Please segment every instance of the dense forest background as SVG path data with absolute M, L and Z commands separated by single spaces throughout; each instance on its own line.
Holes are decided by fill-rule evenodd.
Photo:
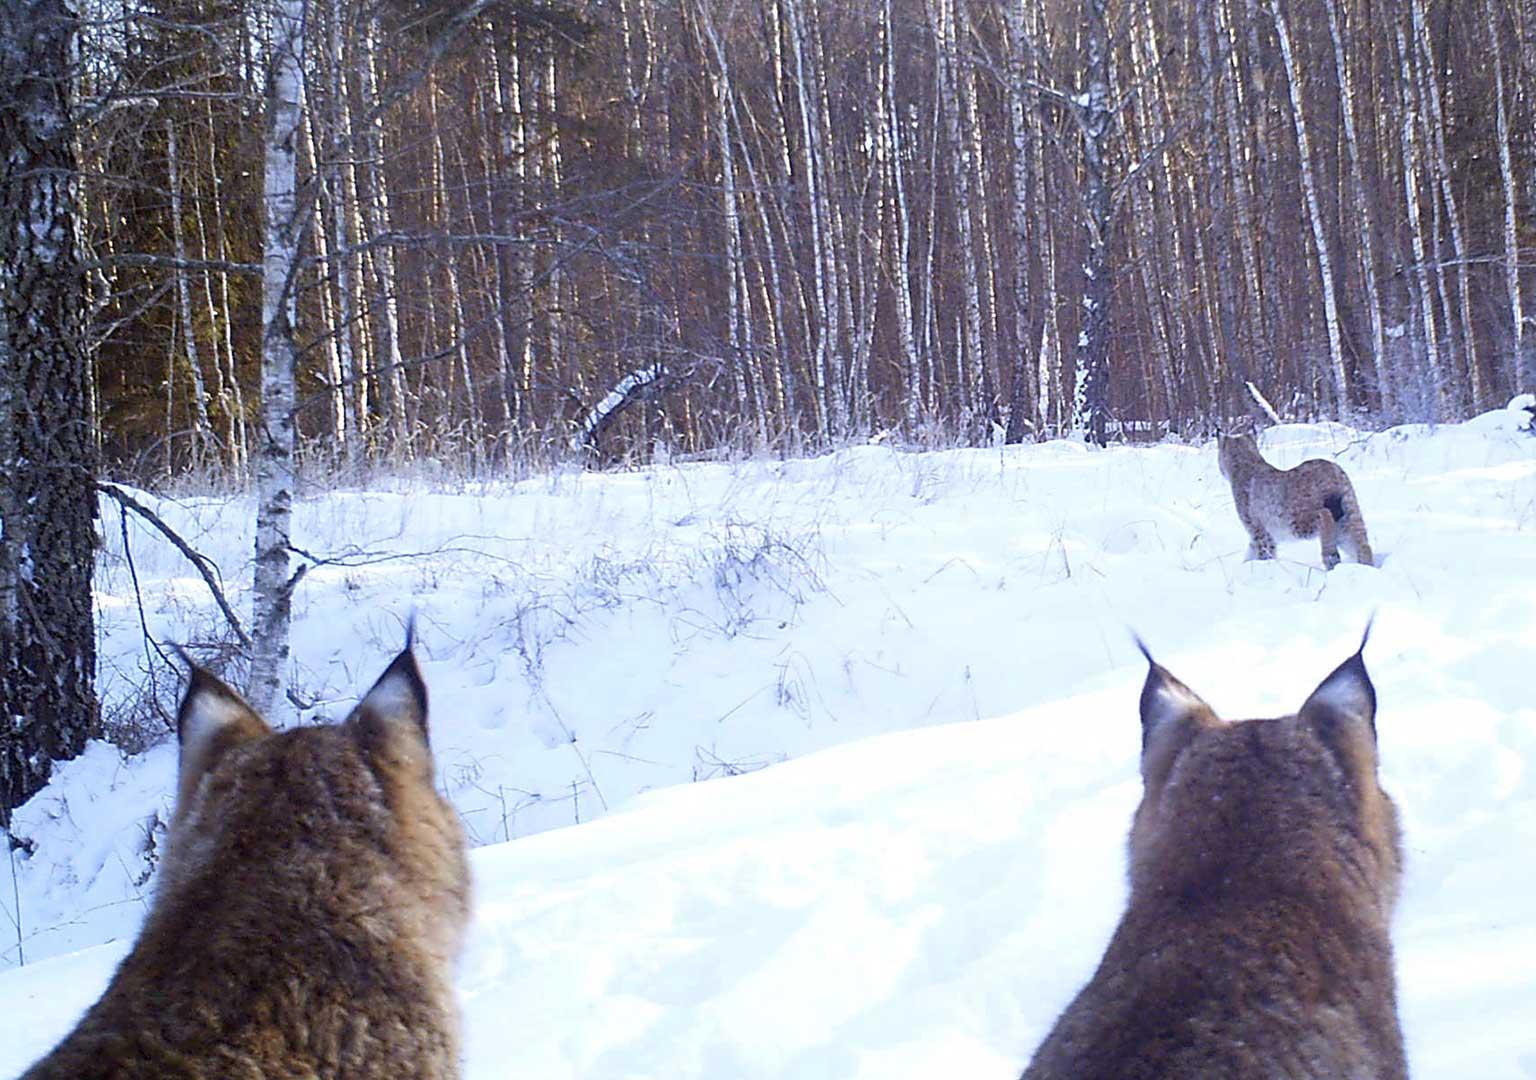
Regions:
M 516 468 L 586 446 L 611 455 L 764 447 L 794 450 L 881 431 L 909 441 L 1019 439 L 1081 429 L 1097 439 L 1204 430 L 1251 408 L 1248 380 L 1283 415 L 1432 420 L 1460 418 L 1532 385 L 1536 264 L 1536 3 L 1526 0 L 610 0 L 600 3 L 409 0 L 86 0 L 77 113 L 100 437 L 110 471 L 147 481 L 193 467 L 246 475 L 260 411 L 264 166 L 282 20 L 297 17 L 296 411 L 301 456 L 318 466 L 436 457 L 477 469 Z

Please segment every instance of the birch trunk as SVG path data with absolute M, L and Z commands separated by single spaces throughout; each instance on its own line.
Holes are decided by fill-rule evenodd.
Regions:
M 1520 249 L 1517 217 L 1518 197 L 1511 150 L 1511 135 L 1505 86 L 1504 59 L 1495 0 L 1485 0 L 1484 7 L 1488 40 L 1493 51 L 1494 86 L 1496 103 L 1496 131 L 1504 207 L 1503 232 L 1505 284 L 1511 315 L 1511 360 L 1506 370 L 1513 390 L 1525 390 L 1529 382 L 1523 369 L 1525 353 L 1525 318 L 1520 279 Z
M 90 410 L 90 359 L 86 339 L 87 275 L 80 238 L 80 197 L 71 71 L 76 71 L 78 21 L 66 0 L 5 0 L 0 6 L 0 183 L 0 827 L 9 826 L 11 812 L 47 782 L 53 762 L 77 756 L 97 728 L 99 713 L 94 686 L 96 659 L 92 598 L 95 547 L 97 453 Z
M 233 339 L 233 306 L 229 286 L 229 274 L 219 274 L 219 291 L 221 304 L 223 353 L 227 368 L 221 380 L 229 395 L 220 401 L 226 415 L 231 468 L 235 476 L 245 476 L 249 461 L 249 443 L 244 392 L 238 376 L 237 361 Z M 228 261 L 229 251 L 222 193 L 222 179 L 216 164 L 213 114 L 210 105 L 205 115 L 208 133 L 208 154 L 209 170 L 214 186 L 214 229 L 217 256 L 220 261 Z M 210 295 L 210 311 L 214 303 Z
M 831 263 L 827 248 L 830 241 L 830 232 L 822 189 L 825 183 L 819 150 L 818 122 L 813 110 L 817 98 L 810 84 L 806 60 L 807 44 L 801 0 L 780 0 L 785 12 L 796 86 L 801 127 L 802 168 L 808 199 L 816 309 L 812 324 L 814 347 L 812 374 L 818 408 L 817 431 L 822 440 L 844 429 L 840 395 L 836 395 L 832 367 L 832 349 L 839 336 L 836 329 L 837 307 L 829 278 Z
M 186 357 L 193 388 L 192 396 L 194 429 L 192 444 L 192 467 L 199 470 L 204 464 L 211 427 L 208 410 L 208 394 L 197 343 L 192 310 L 190 271 L 185 268 L 188 258 L 183 215 L 179 157 L 175 125 L 171 118 L 166 118 L 165 125 L 174 253 L 180 266 L 175 272 L 179 314 Z
M 1417 134 L 1418 121 L 1417 96 L 1411 76 L 1411 59 L 1400 21 L 1394 24 L 1402 75 L 1400 86 L 1403 107 L 1400 127 L 1401 169 L 1413 262 L 1420 323 L 1420 332 L 1425 351 L 1426 372 L 1432 384 L 1430 391 L 1434 419 L 1447 419 L 1452 413 L 1433 308 L 1432 293 L 1422 219 L 1418 186 L 1420 158 Z
M 394 453 L 408 459 L 412 454 L 410 420 L 401 349 L 397 275 L 393 247 L 386 242 L 373 249 L 368 260 L 372 269 L 376 299 L 379 350 L 372 358 L 379 368 L 377 379 L 382 391 L 380 406 Z M 362 110 L 367 119 L 363 125 L 362 144 L 366 164 L 367 198 L 361 198 L 363 220 L 370 235 L 362 239 L 375 239 L 393 232 L 393 218 L 388 177 L 384 168 L 384 138 L 382 117 L 375 112 L 378 101 L 377 50 L 381 29 L 376 15 L 370 19 L 361 36 L 363 52 L 359 65 Z
M 1230 67 L 1222 62 L 1219 38 L 1217 4 L 1211 0 L 1198 0 L 1196 11 L 1200 70 L 1207 87 L 1202 117 L 1205 146 L 1205 176 L 1200 187 L 1208 204 L 1211 224 L 1210 239 L 1206 247 L 1213 257 L 1210 264 L 1202 258 L 1198 265 L 1214 271 L 1205 275 L 1209 287 L 1208 308 L 1214 313 L 1215 357 L 1214 367 L 1221 385 L 1217 397 L 1224 415 L 1234 417 L 1245 410 L 1243 385 L 1248 379 L 1246 359 L 1242 354 L 1237 331 L 1238 304 L 1232 254 L 1234 237 L 1224 168 L 1223 131 L 1216 118 L 1218 103 L 1229 104 Z
M 1355 121 L 1355 95 L 1339 13 L 1339 0 L 1326 0 L 1326 10 L 1333 49 L 1335 76 L 1338 84 L 1350 194 L 1355 218 L 1359 263 L 1371 333 L 1371 362 L 1379 402 L 1386 409 L 1392 400 L 1391 381 L 1385 358 L 1385 332 L 1374 248 L 1375 229 L 1370 201 L 1366 197 L 1363 172 L 1364 168 Z
M 903 383 L 903 412 L 908 436 L 912 434 L 917 426 L 921 399 L 921 378 L 916 347 L 910 273 L 911 261 L 911 220 L 906 191 L 902 127 L 897 103 L 893 0 L 884 0 L 881 15 L 882 57 L 880 146 L 888 176 L 892 229 L 897 244 L 893 264 L 896 311 L 896 330 Z
M 1467 246 L 1464 239 L 1461 217 L 1445 141 L 1446 122 L 1442 105 L 1442 93 L 1422 0 L 1408 0 L 1414 36 L 1421 58 L 1418 66 L 1421 72 L 1423 89 L 1421 96 L 1430 137 L 1431 161 L 1435 182 L 1445 209 L 1451 235 L 1453 260 L 1456 266 L 1458 289 L 1458 311 L 1467 380 L 1473 410 L 1477 411 L 1489 404 L 1476 348 L 1476 336 L 1471 313 L 1471 288 Z
M 1227 166 L 1232 187 L 1230 215 L 1237 249 L 1243 272 L 1244 293 L 1241 300 L 1234 298 L 1234 303 L 1245 302 L 1257 325 L 1250 329 L 1248 341 L 1264 340 L 1265 300 L 1260 284 L 1260 262 L 1257 250 L 1258 232 L 1253 219 L 1251 185 L 1254 170 L 1245 167 L 1243 159 L 1245 144 L 1241 130 L 1243 100 L 1239 91 L 1240 71 L 1233 54 L 1235 37 L 1231 30 L 1224 0 L 1208 0 L 1215 9 L 1211 21 L 1215 34 L 1215 55 L 1222 68 L 1219 84 L 1222 90 Z M 1241 366 L 1232 360 L 1235 371 L 1258 371 L 1262 365 L 1258 350 L 1246 350 L 1239 334 L 1234 330 L 1234 346 L 1240 355 L 1247 353 Z M 1242 395 L 1245 410 L 1250 399 L 1244 386 L 1235 390 Z
M 731 107 L 730 66 L 724 46 L 715 29 L 706 0 L 700 6 L 697 24 L 715 66 L 709 77 L 714 107 L 714 133 L 720 157 L 722 210 L 725 236 L 728 303 L 727 329 L 738 416 L 744 421 L 750 416 L 755 421 L 759 445 L 766 439 L 760 387 L 748 371 L 745 337 L 750 334 L 751 316 L 743 311 L 747 296 L 741 276 L 743 249 L 741 218 L 738 202 L 734 151 L 730 125 Z M 749 384 L 752 401 L 749 408 Z
M 1010 443 L 1023 442 L 1029 426 L 1039 431 L 1045 422 L 1036 405 L 1030 358 L 1032 340 L 1029 283 L 1029 203 L 1033 185 L 1030 167 L 1030 136 L 1026 116 L 1027 85 L 1038 80 L 1031 63 L 1028 35 L 1024 23 L 1023 0 L 1005 0 L 1002 8 L 1007 35 L 1008 67 L 1011 76 L 1007 96 L 1011 158 L 1012 192 L 1009 227 L 1014 250 L 1012 290 L 1014 357 L 1011 367 L 1008 419 L 1005 440 Z
M 1350 405 L 1348 380 L 1345 365 L 1328 240 L 1318 195 L 1302 93 L 1301 72 L 1296 60 L 1281 0 L 1269 0 L 1287 76 L 1304 198 L 1315 248 L 1319 283 L 1322 291 L 1329 346 L 1330 371 L 1336 412 L 1341 420 L 1347 419 Z
M 1080 140 L 1083 164 L 1083 214 L 1080 224 L 1084 233 L 1083 278 L 1080 323 L 1075 356 L 1073 427 L 1099 446 L 1106 445 L 1109 400 L 1109 306 L 1113 290 L 1110 244 L 1112 199 L 1106 172 L 1105 157 L 1114 120 L 1110 102 L 1110 53 L 1107 0 L 1085 0 L 1086 23 L 1084 41 L 1086 53 L 1082 88 L 1073 109 Z
M 272 0 L 270 11 L 272 40 L 267 88 L 263 209 L 262 344 L 262 399 L 256 458 L 257 511 L 253 597 L 253 645 L 247 699 L 259 714 L 272 717 L 289 652 L 289 632 L 292 591 L 288 571 L 294 477 L 296 350 L 295 346 L 296 282 L 302 225 L 297 204 L 297 166 L 303 91 L 302 49 L 304 0 Z
M 477 472 L 481 467 L 485 441 L 484 422 L 466 336 L 467 324 L 456 255 L 450 255 L 443 263 L 448 287 L 454 362 L 464 386 L 464 408 L 468 419 L 470 436 L 469 457 L 471 465 Z M 425 90 L 432 145 L 434 189 L 437 195 L 437 228 L 446 234 L 453 229 L 445 203 L 447 189 L 447 163 L 437 105 L 438 88 L 435 78 L 429 76 Z M 451 399 L 446 408 L 452 409 Z
M 973 183 L 976 165 L 972 157 L 972 143 L 962 128 L 960 76 L 957 70 L 957 13 L 954 0 L 936 0 L 933 16 L 938 62 L 941 72 L 939 87 L 954 200 L 957 270 L 961 279 L 963 298 L 961 347 L 957 350 L 958 398 L 961 406 L 960 423 L 969 434 L 984 412 L 984 364 L 981 303 L 973 215 L 978 206 Z
M 356 238 L 353 227 L 357 214 L 357 192 L 353 170 L 346 164 L 356 145 L 343 67 L 345 55 L 341 29 L 344 0 L 332 0 L 329 13 L 330 151 L 332 160 L 328 165 L 328 184 L 332 203 L 329 217 L 335 276 L 336 348 L 342 383 L 336 387 L 334 407 L 341 418 L 338 432 L 344 461 L 351 467 L 359 462 L 367 419 L 366 384 L 354 346 L 354 327 L 358 319 L 360 274 L 354 249 Z

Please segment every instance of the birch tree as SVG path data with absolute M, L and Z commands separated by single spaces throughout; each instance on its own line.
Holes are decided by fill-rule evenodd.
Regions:
M 1329 350 L 1329 365 L 1336 415 L 1341 419 L 1347 418 L 1350 404 L 1348 379 L 1344 361 L 1338 308 L 1328 238 L 1319 199 L 1303 98 L 1302 73 L 1293 48 L 1282 0 L 1269 0 L 1286 72 L 1305 204 L 1312 234 L 1319 283 L 1324 303 L 1324 314 Z
M 288 657 L 291 598 L 295 582 L 288 577 L 294 473 L 297 355 L 295 338 L 296 288 L 303 220 L 297 196 L 299 138 L 302 120 L 304 0 L 271 0 L 269 11 L 271 30 L 266 94 L 265 183 L 263 202 L 264 239 L 262 293 L 261 414 L 255 456 L 257 510 L 253 599 L 253 650 L 247 698 L 259 713 L 271 716 Z
M 0 6 L 0 189 L 0 826 L 9 826 L 10 814 L 48 780 L 53 762 L 76 756 L 97 728 L 92 580 L 95 561 L 96 451 L 90 407 L 91 358 L 86 348 L 86 273 L 79 232 L 79 175 L 76 157 L 73 88 L 76 71 L 77 18 L 65 0 L 8 0 Z

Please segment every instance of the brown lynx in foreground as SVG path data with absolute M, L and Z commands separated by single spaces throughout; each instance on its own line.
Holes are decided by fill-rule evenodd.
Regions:
M 1233 1080 L 1392 1080 L 1408 1076 L 1396 1005 L 1389 923 L 1400 878 L 1399 825 L 1394 805 L 1378 785 L 1374 690 L 1358 653 L 1327 677 L 1294 716 L 1229 723 L 1154 661 L 1141 696 L 1143 800 L 1133 819 L 1129 842 L 1130 902 L 1095 975 L 1061 1016 L 1025 1073 L 1024 1080 Z
M 104 995 L 58 1048 L 26 1074 L 26 1080 L 250 1080 L 448 1078 L 459 1076 L 457 1025 L 450 978 L 468 911 L 469 881 L 462 830 L 452 809 L 436 794 L 426 728 L 426 691 L 408 646 L 342 724 L 275 732 L 216 677 L 195 667 L 179 713 L 180 767 L 177 804 L 154 904 L 138 940 Z
M 1232 488 L 1238 514 L 1250 537 L 1249 558 L 1274 559 L 1276 540 L 1319 537 L 1324 565 L 1330 570 L 1340 562 L 1339 546 L 1358 562 L 1373 565 L 1373 556 L 1361 512 L 1350 479 L 1339 465 L 1325 459 L 1310 459 L 1287 471 L 1266 463 L 1252 435 L 1234 434 L 1219 437 L 1219 466 Z

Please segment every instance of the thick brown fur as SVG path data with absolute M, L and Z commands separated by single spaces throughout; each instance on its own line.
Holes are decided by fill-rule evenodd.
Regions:
M 1408 1073 L 1397 1015 L 1389 924 L 1400 877 L 1400 839 L 1396 809 L 1377 781 L 1373 690 L 1358 654 L 1332 674 L 1294 716 L 1229 723 L 1154 662 L 1142 695 L 1144 795 L 1129 834 L 1130 902 L 1096 973 L 1060 1018 L 1024 1074 L 1025 1080 L 1231 1080 L 1401 1080 Z
M 1273 559 L 1276 553 L 1276 540 L 1319 537 L 1324 565 L 1330 570 L 1340 562 L 1340 546 L 1358 563 L 1373 564 L 1373 557 L 1363 517 L 1350 480 L 1340 465 L 1325 459 L 1310 459 L 1287 471 L 1266 463 L 1254 438 L 1245 434 L 1230 434 L 1219 437 L 1219 466 L 1230 483 L 1239 517 L 1250 537 L 1250 558 Z
M 436 792 L 426 730 L 425 689 L 408 650 L 400 655 L 345 723 L 273 732 L 235 693 L 208 673 L 195 669 L 180 715 L 181 765 L 178 803 L 152 909 L 135 946 L 102 997 L 70 1036 L 26 1074 L 26 1080 L 294 1080 L 315 1078 L 444 1080 L 460 1075 L 457 1021 L 450 976 L 468 914 L 469 880 L 462 829 L 454 812 Z

